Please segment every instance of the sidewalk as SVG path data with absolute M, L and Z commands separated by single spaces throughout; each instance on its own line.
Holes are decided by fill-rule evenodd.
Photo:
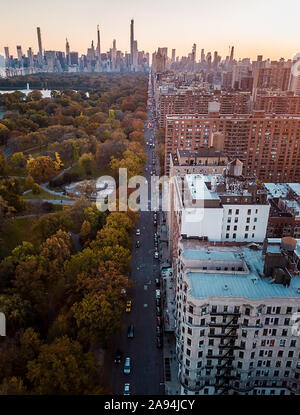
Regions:
M 168 237 L 167 233 L 166 220 L 164 212 L 159 212 L 158 223 L 158 232 L 160 243 L 159 249 L 160 255 L 160 265 L 164 304 L 163 321 L 164 325 L 163 346 L 164 372 L 165 395 L 179 395 L 181 389 L 178 380 L 178 364 L 176 356 L 176 339 L 174 334 L 176 321 L 175 320 L 175 297 L 176 293 L 168 247 Z

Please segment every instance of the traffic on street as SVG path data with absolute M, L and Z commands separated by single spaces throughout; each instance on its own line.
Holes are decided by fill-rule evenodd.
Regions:
M 124 313 L 124 324 L 126 328 L 117 338 L 117 348 L 112 359 L 112 381 L 111 389 L 113 394 L 120 395 L 159 395 L 164 394 L 163 379 L 163 356 L 162 352 L 163 340 L 163 329 L 162 306 L 160 288 L 160 277 L 158 221 L 159 211 L 152 211 L 140 211 L 138 225 L 133 240 L 132 260 L 131 264 L 132 268 L 130 277 L 134 284 L 132 300 L 127 302 L 126 309 Z M 150 192 L 151 175 L 160 174 L 159 158 L 155 151 L 155 111 L 151 75 L 149 77 L 147 114 L 148 118 L 145 124 L 145 137 L 147 161 L 144 167 L 144 176 L 147 180 Z

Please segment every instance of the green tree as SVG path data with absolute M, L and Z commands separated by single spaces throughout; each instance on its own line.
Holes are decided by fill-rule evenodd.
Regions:
M 90 153 L 86 153 L 82 155 L 79 160 L 79 164 L 84 170 L 87 175 L 91 175 L 94 161 L 94 158 L 92 154 Z

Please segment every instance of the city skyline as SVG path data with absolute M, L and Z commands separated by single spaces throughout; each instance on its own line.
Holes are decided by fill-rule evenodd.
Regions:
M 228 2 L 218 1 L 210 5 L 192 0 L 185 4 L 185 11 L 193 9 L 193 13 L 184 18 L 182 6 L 178 1 L 172 2 L 171 9 L 169 0 L 163 2 L 153 1 L 151 7 L 141 6 L 134 0 L 125 5 L 118 0 L 113 1 L 110 8 L 106 8 L 103 1 L 88 0 L 83 4 L 74 1 L 71 8 L 69 2 L 52 1 L 50 11 L 46 2 L 41 3 L 35 0 L 29 0 L 25 5 L 17 0 L 13 7 L 7 7 L 2 12 L 3 17 L 0 32 L 0 53 L 4 55 L 4 47 L 8 46 L 11 52 L 16 55 L 16 45 L 21 45 L 24 52 L 31 46 L 36 54 L 38 50 L 35 28 L 41 27 L 43 39 L 43 48 L 47 50 L 64 50 L 64 39 L 68 38 L 70 49 L 84 54 L 92 39 L 97 44 L 95 29 L 99 23 L 101 34 L 101 46 L 103 51 L 112 48 L 113 39 L 117 40 L 117 48 L 130 53 L 129 31 L 128 22 L 133 18 L 135 22 L 135 33 L 139 49 L 152 53 L 159 47 L 168 47 L 170 56 L 171 48 L 176 48 L 176 55 L 181 57 L 189 53 L 193 43 L 197 43 L 197 49 L 216 50 L 224 57 L 229 54 L 229 45 L 235 45 L 235 55 L 237 59 L 247 57 L 254 60 L 259 53 L 265 58 L 276 59 L 282 58 L 289 59 L 297 52 L 297 14 L 292 6 L 298 7 L 294 0 L 287 0 L 285 11 L 279 10 L 279 1 L 267 1 L 260 5 L 258 1 L 252 2 L 251 6 L 232 0 Z M 272 21 L 265 19 L 270 5 L 272 9 Z M 30 16 L 26 14 L 26 10 L 31 10 Z M 16 25 L 20 29 L 15 31 Z

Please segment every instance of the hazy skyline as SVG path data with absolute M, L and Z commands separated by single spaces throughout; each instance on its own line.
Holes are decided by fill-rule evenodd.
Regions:
M 249 57 L 254 60 L 259 53 L 265 58 L 278 59 L 282 57 L 289 59 L 299 51 L 299 20 L 300 4 L 295 0 L 285 0 L 284 5 L 278 0 L 267 0 L 263 2 L 254 0 L 250 3 L 244 0 L 217 0 L 209 2 L 198 0 L 152 0 L 146 1 L 130 0 L 126 1 L 116 0 L 107 1 L 99 0 L 26 0 L 16 0 L 1 9 L 0 44 L 0 54 L 4 55 L 4 46 L 9 46 L 10 54 L 16 55 L 16 45 L 21 45 L 24 54 L 30 46 L 36 54 L 38 50 L 36 31 L 37 26 L 41 27 L 43 50 L 65 50 L 65 39 L 68 38 L 71 50 L 84 54 L 92 39 L 96 45 L 96 25 L 100 24 L 102 52 L 106 52 L 112 45 L 112 40 L 116 39 L 118 49 L 129 52 L 129 27 L 131 18 L 135 19 L 135 38 L 138 42 L 138 49 L 152 53 L 159 47 L 168 47 L 170 57 L 172 48 L 176 48 L 176 56 L 187 55 L 191 50 L 193 42 L 197 44 L 197 60 L 200 55 L 200 49 L 204 48 L 206 52 L 216 50 L 224 57 L 229 54 L 229 45 L 235 45 L 235 58 Z

